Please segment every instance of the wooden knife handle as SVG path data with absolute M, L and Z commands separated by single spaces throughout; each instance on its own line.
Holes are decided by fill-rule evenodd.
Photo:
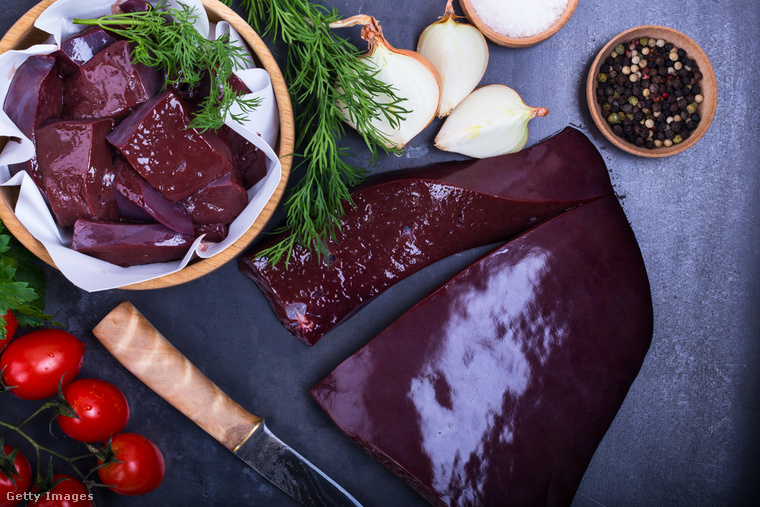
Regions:
M 262 418 L 248 412 L 228 396 L 212 382 L 179 351 L 129 302 L 123 302 L 113 310 L 94 328 L 93 333 L 117 360 L 149 387 L 230 450 L 234 452 L 261 422 Z

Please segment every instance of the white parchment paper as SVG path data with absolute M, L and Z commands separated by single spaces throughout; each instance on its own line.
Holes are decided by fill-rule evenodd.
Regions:
M 226 124 L 264 152 L 267 158 L 267 175 L 249 191 L 249 205 L 230 226 L 228 237 L 222 243 L 205 243 L 198 238 L 182 260 L 123 268 L 71 250 L 71 230 L 59 228 L 37 187 L 24 170 L 11 178 L 7 165 L 29 160 L 35 154 L 32 142 L 24 136 L 4 111 L 0 110 L 0 135 L 12 138 L 0 154 L 0 185 L 20 186 L 20 194 L 15 211 L 18 218 L 34 237 L 42 243 L 64 276 L 77 286 L 88 291 L 107 290 L 160 277 L 181 270 L 195 256 L 207 258 L 220 253 L 244 234 L 257 218 L 274 192 L 281 177 L 281 166 L 274 149 L 279 129 L 279 116 L 270 77 L 264 69 L 255 68 L 253 58 L 249 58 L 250 68 L 235 72 L 251 90 L 251 95 L 261 99 L 261 105 L 241 124 L 229 119 Z M 0 104 L 4 103 L 12 77 L 16 69 L 31 55 L 49 54 L 57 50 L 62 40 L 86 27 L 73 24 L 73 18 L 95 18 L 111 13 L 112 0 L 58 0 L 42 13 L 35 23 L 36 27 L 51 34 L 48 43 L 20 51 L 9 51 L 0 56 Z M 210 24 L 200 0 L 182 0 L 184 4 L 194 7 L 199 16 L 195 26 L 200 33 L 209 36 L 228 34 L 233 42 L 245 47 L 239 34 L 227 23 Z M 168 4 L 176 6 L 178 2 L 170 0 Z

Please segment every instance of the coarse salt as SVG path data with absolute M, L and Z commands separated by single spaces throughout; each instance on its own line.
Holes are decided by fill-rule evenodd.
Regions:
M 510 37 L 519 38 L 536 35 L 546 30 L 560 18 L 568 4 L 568 0 L 471 0 L 472 5 L 478 17 L 490 28 L 496 32 Z

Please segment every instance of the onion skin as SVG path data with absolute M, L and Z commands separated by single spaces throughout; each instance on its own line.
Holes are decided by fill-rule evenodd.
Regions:
M 408 111 L 402 114 L 403 118 L 398 125 L 393 125 L 385 118 L 372 118 L 365 121 L 371 123 L 387 137 L 386 145 L 390 148 L 401 149 L 418 134 L 428 126 L 435 116 L 440 104 L 441 90 L 441 83 L 435 68 L 427 59 L 415 51 L 395 48 L 384 38 L 379 22 L 371 16 L 359 15 L 331 24 L 332 28 L 362 24 L 361 37 L 368 42 L 368 53 L 361 58 L 370 58 L 378 68 L 377 78 L 393 87 L 398 98 L 402 99 L 398 108 Z M 348 112 L 339 99 L 338 105 L 345 120 L 351 127 L 359 130 L 358 123 Z M 413 62 L 400 60 L 406 67 L 399 72 L 392 75 L 392 65 L 403 65 L 398 63 L 392 63 L 391 58 L 410 58 Z M 389 77 L 397 82 L 390 81 Z

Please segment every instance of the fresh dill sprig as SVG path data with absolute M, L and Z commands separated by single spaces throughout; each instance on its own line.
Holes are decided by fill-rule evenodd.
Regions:
M 242 117 L 256 109 L 260 104 L 260 98 L 247 98 L 235 91 L 228 81 L 235 69 L 246 68 L 246 52 L 244 48 L 231 44 L 227 34 L 212 41 L 204 37 L 195 28 L 194 24 L 199 15 L 189 6 L 180 3 L 178 8 L 168 7 L 166 1 L 162 0 L 152 10 L 114 14 L 94 19 L 74 19 L 73 23 L 100 26 L 135 43 L 132 53 L 133 61 L 166 71 L 166 85 L 182 84 L 191 87 L 197 84 L 208 74 L 211 92 L 199 105 L 189 126 L 202 131 L 221 128 L 233 104 L 237 103 L 243 113 L 230 116 L 240 123 Z
M 303 175 L 291 190 L 285 203 L 287 215 L 286 223 L 278 232 L 291 231 L 284 240 L 260 252 L 260 256 L 274 265 L 285 259 L 286 266 L 294 247 L 301 245 L 315 253 L 319 262 L 326 253 L 325 241 L 336 238 L 345 205 L 352 203 L 349 188 L 361 182 L 368 170 L 349 164 L 344 159 L 351 155 L 337 144 L 345 132 L 345 123 L 338 106 L 338 100 L 360 127 L 358 131 L 371 153 L 370 165 L 377 162 L 380 150 L 386 153 L 395 152 L 386 136 L 369 123 L 370 118 L 385 116 L 394 128 L 407 112 L 391 87 L 376 78 L 377 70 L 360 57 L 362 53 L 346 39 L 336 36 L 328 25 L 342 18 L 336 10 L 304 0 L 241 0 L 240 4 L 249 12 L 248 22 L 259 31 L 287 44 L 287 60 L 284 74 L 293 103 L 299 108 L 296 116 L 297 144 L 302 160 L 298 168 L 304 168 Z

